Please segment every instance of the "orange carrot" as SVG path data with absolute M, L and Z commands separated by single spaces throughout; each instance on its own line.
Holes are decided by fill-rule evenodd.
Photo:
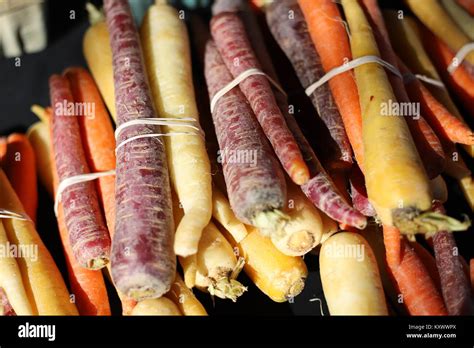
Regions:
M 453 60 L 454 55 L 446 44 L 445 44 L 428 30 L 422 26 L 418 26 L 421 28 L 422 40 L 425 47 L 445 82 L 450 86 L 471 116 L 474 117 L 474 78 L 462 64 L 458 66 L 456 70 L 451 74 L 446 70 Z
M 92 77 L 87 70 L 79 67 L 67 68 L 64 73 L 70 82 L 71 88 L 75 102 L 86 103 L 90 105 L 94 105 L 94 115 L 85 115 L 79 118 L 79 124 L 81 132 L 82 142 L 86 156 L 91 172 L 99 172 L 113 170 L 115 169 L 115 140 L 113 126 L 105 105 L 101 97 L 97 87 Z M 113 239 L 115 227 L 115 176 L 110 175 L 98 179 L 98 191 L 104 212 L 111 239 Z M 119 294 L 122 305 L 122 313 L 125 315 L 130 315 L 137 302 L 130 298 L 125 297 L 123 294 Z
M 61 240 L 63 245 L 67 266 L 71 290 L 75 297 L 75 302 L 80 315 L 111 315 L 110 306 L 103 276 L 101 270 L 92 270 L 84 268 L 77 262 L 71 247 L 68 233 L 64 217 L 64 213 L 62 208 L 62 204 L 59 204 L 57 220 Z M 57 170 L 55 168 L 54 157 L 54 153 L 51 151 L 51 163 L 52 167 L 54 191 L 56 192 L 58 184 Z
M 75 67 L 67 69 L 64 73 L 69 80 L 74 99 L 76 103 L 86 103 L 83 105 L 92 105 L 95 112 L 91 115 L 84 115 L 79 118 L 79 123 L 83 145 L 87 161 L 91 172 L 101 172 L 115 169 L 115 142 L 113 126 L 105 105 L 102 99 L 95 83 L 91 75 L 83 68 Z M 112 239 L 115 225 L 115 175 L 98 178 L 98 191 L 101 202 L 104 209 L 107 225 Z
M 332 69 L 342 65 L 347 61 L 352 59 L 350 44 L 336 3 L 331 0 L 298 0 L 308 25 L 308 29 L 314 43 L 317 51 L 320 56 L 323 67 L 326 72 Z M 353 72 L 349 71 L 333 77 L 329 82 L 329 85 L 342 118 L 350 142 L 353 148 L 355 156 L 360 168 L 363 169 L 363 162 L 362 121 L 357 87 L 353 76 Z
M 463 7 L 471 16 L 474 16 L 474 1 L 472 0 L 456 0 L 458 4 L 459 5 Z
M 430 253 L 427 249 L 417 242 L 410 242 L 409 244 L 414 250 L 422 262 L 425 266 L 427 270 L 429 275 L 433 281 L 436 286 L 436 288 L 441 294 L 441 282 L 440 277 L 434 256 Z
M 0 137 L 0 166 L 4 160 L 5 154 L 6 156 L 7 148 L 7 141 L 6 137 Z
M 428 271 L 418 255 L 405 239 L 400 239 L 400 232 L 395 228 L 384 225 L 383 230 L 385 247 L 387 251 L 387 263 L 397 283 L 403 297 L 403 301 L 411 315 L 448 315 L 442 298 L 433 280 L 430 276 Z
M 2 166 L 11 184 L 18 196 L 28 216 L 34 221 L 36 221 L 36 210 L 38 205 L 36 169 L 34 151 L 26 135 L 14 133 L 7 138 L 6 151 L 2 162 Z
M 453 142 L 469 145 L 474 145 L 474 134 L 469 127 L 460 119 L 447 110 L 447 108 L 436 99 L 431 93 L 418 79 L 414 78 L 411 82 L 406 84 L 406 88 L 410 94 L 411 99 L 420 103 L 423 114 L 436 132 L 443 137 L 448 139 Z M 399 65 L 402 73 L 409 73 L 409 71 L 404 64 L 400 62 Z

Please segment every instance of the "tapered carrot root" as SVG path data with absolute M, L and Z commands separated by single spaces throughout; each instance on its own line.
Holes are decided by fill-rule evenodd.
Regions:
M 14 133 L 9 136 L 6 140 L 6 152 L 1 163 L 0 163 L 19 198 L 23 205 L 28 216 L 34 221 L 36 221 L 36 211 L 38 203 L 36 168 L 36 162 L 34 150 L 28 139 L 28 137 L 22 134 Z
M 323 68 L 327 72 L 334 68 L 341 66 L 348 60 L 352 58 L 351 50 L 345 28 L 342 24 L 343 22 L 336 3 L 331 0 L 322 0 L 318 1 L 308 0 L 297 0 L 308 25 L 308 30 L 318 53 L 320 57 Z M 334 77 L 328 82 L 335 101 L 343 120 L 348 137 L 360 168 L 364 171 L 364 153 L 362 139 L 362 124 L 361 113 L 357 89 L 352 72 L 345 72 Z
M 107 291 L 105 285 L 104 278 L 101 272 L 88 269 L 83 267 L 76 259 L 70 243 L 68 231 L 65 220 L 62 204 L 60 204 L 58 208 L 57 222 L 61 240 L 64 250 L 71 290 L 80 315 L 111 315 L 111 311 Z M 52 174 L 53 186 L 53 192 L 57 192 L 58 183 L 58 176 L 53 154 L 50 150 L 50 162 Z
M 309 171 L 293 136 L 287 126 L 284 118 L 278 106 L 267 78 L 260 75 L 252 75 L 240 83 L 240 88 L 248 100 L 262 128 L 273 147 L 277 156 L 290 177 L 295 183 L 300 185 L 306 183 L 309 179 Z M 237 15 L 229 12 L 225 12 L 213 17 L 211 21 L 211 33 L 224 62 L 234 78 L 251 68 L 261 68 L 257 60 L 245 33 L 245 28 Z
M 244 270 L 247 275 L 255 284 L 258 288 L 275 302 L 284 302 L 296 296 L 303 290 L 308 271 L 304 262 L 300 257 L 289 256 L 282 253 L 273 245 L 269 238 L 265 237 L 254 227 L 248 226 L 248 235 L 238 245 L 227 232 L 226 237 L 239 251 L 239 256 L 243 257 L 245 261 Z
M 61 201 L 63 203 L 64 215 L 72 248 L 77 261 L 84 267 L 92 269 L 99 269 L 103 267 L 109 262 L 110 254 L 110 237 L 99 205 L 98 198 L 94 183 L 90 182 L 76 184 L 67 188 L 62 192 Z M 53 75 L 50 79 L 50 87 L 51 103 L 54 109 L 52 121 L 52 139 L 54 158 L 58 177 L 60 181 L 81 174 L 90 173 L 84 154 L 79 127 L 76 115 L 67 115 L 67 110 L 63 110 L 65 104 L 74 102 L 68 80 L 58 75 Z
M 221 161 L 229 199 L 232 209 L 239 220 L 247 224 L 278 230 L 288 218 L 281 211 L 285 203 L 286 197 L 286 185 L 284 176 L 270 147 L 263 135 L 251 109 L 239 89 L 232 89 L 217 102 L 212 116 L 219 144 Z M 206 48 L 205 59 L 205 73 L 210 99 L 228 83 L 232 81 L 232 76 L 226 67 L 214 43 L 209 41 Z M 239 162 L 227 160 L 228 156 L 233 154 L 245 157 Z
M 446 164 L 445 155 L 439 139 L 424 118 L 424 112 L 421 114 L 406 115 L 406 120 L 417 149 L 429 178 L 433 178 L 439 175 L 443 170 Z M 363 0 L 361 3 L 371 26 L 374 37 L 383 59 L 395 67 L 401 65 L 390 42 L 389 35 L 379 8 L 375 0 Z M 403 105 L 405 103 L 410 103 L 410 99 L 405 88 L 403 81 L 397 76 L 393 74 L 388 74 L 389 79 L 398 103 Z
M 441 78 L 431 60 L 432 59 L 425 50 L 421 39 L 419 35 L 417 24 L 413 18 L 407 17 L 399 20 L 397 12 L 393 11 L 383 11 L 384 18 L 388 25 L 387 28 L 389 32 L 391 40 L 397 52 L 412 73 L 422 75 L 441 82 Z M 431 84 L 426 84 L 425 86 L 437 100 L 443 104 L 451 114 L 455 116 L 464 122 L 463 117 L 452 100 L 446 88 L 442 88 Z M 462 145 L 466 152 L 472 157 L 474 156 L 474 145 Z M 447 152 L 447 159 L 449 163 L 450 154 Z
M 13 244 L 29 246 L 37 248 L 35 252 L 28 257 L 18 258 L 18 264 L 22 274 L 22 277 L 29 300 L 34 312 L 40 315 L 77 315 L 77 310 L 75 305 L 71 303 L 68 291 L 60 273 L 53 259 L 40 238 L 32 222 L 30 221 L 11 219 L 6 219 L 2 221 L 7 234 L 8 240 Z M 4 173 L 0 170 L 0 206 L 9 211 L 15 212 L 21 215 L 25 214 L 24 210 L 19 200 Z
M 158 116 L 178 120 L 184 117 L 194 119 L 186 122 L 199 129 L 199 118 L 193 86 L 189 41 L 186 26 L 177 11 L 172 7 L 163 3 L 150 7 L 143 21 L 141 32 L 141 36 L 151 89 Z M 164 138 L 166 149 L 171 181 L 185 212 L 184 216 L 176 230 L 174 246 L 176 254 L 183 256 L 191 255 L 196 253 L 202 231 L 209 222 L 212 214 L 212 194 L 210 164 L 206 151 L 205 139 L 199 131 L 194 131 L 194 135 L 179 135 L 180 132 L 191 133 L 190 128 L 179 126 L 163 126 L 166 133 L 175 133 L 175 135 Z
M 267 22 L 274 37 L 291 62 L 303 87 L 307 88 L 313 83 L 317 81 L 325 74 L 318 54 L 311 40 L 304 17 L 298 5 L 297 0 L 280 0 L 272 3 L 265 9 Z M 344 125 L 331 93 L 329 85 L 325 84 L 312 93 L 310 97 L 319 115 L 328 129 L 335 144 L 337 144 L 332 151 L 338 152 L 338 163 L 331 164 L 335 166 L 347 167 L 351 165 L 352 161 L 352 150 L 345 130 Z
M 116 224 L 111 257 L 113 280 L 118 289 L 126 296 L 138 300 L 159 297 L 168 292 L 175 277 L 176 267 L 176 259 L 173 248 L 174 234 L 170 183 L 168 173 L 167 160 L 163 140 L 156 138 L 147 137 L 134 139 L 117 149 L 116 182 Z M 128 2 L 124 0 L 105 0 L 104 5 L 112 49 L 115 89 L 115 102 L 119 126 L 129 121 L 156 117 L 146 75 L 139 39 Z M 120 135 L 117 141 L 121 143 L 135 136 L 161 133 L 160 126 L 140 125 L 125 129 Z
M 223 299 L 230 299 L 235 302 L 247 289 L 236 279 L 243 267 L 245 262 L 242 258 L 237 258 L 230 244 L 224 237 L 214 224 L 211 222 L 205 229 L 199 244 L 198 252 L 196 255 L 197 268 L 196 279 L 196 286 L 202 290 L 207 291 L 211 294 Z
M 403 302 L 411 315 L 448 315 L 442 298 L 437 289 L 426 268 L 418 256 L 405 239 L 401 238 L 399 230 L 397 228 L 384 225 L 383 228 L 385 248 L 387 252 L 387 262 L 401 292 Z

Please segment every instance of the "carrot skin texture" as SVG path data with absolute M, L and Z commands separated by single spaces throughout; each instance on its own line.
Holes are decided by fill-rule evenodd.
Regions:
M 324 70 L 321 64 L 320 58 L 311 40 L 304 17 L 298 5 L 297 0 L 282 0 L 271 3 L 266 9 L 266 17 L 268 25 L 274 37 L 286 55 L 290 60 L 301 83 L 304 88 L 308 87 L 313 83 L 319 80 L 324 74 Z M 311 94 L 310 98 L 319 115 L 328 129 L 337 146 L 334 150 L 338 151 L 338 158 L 341 166 L 350 166 L 352 162 L 352 150 L 343 124 L 342 119 L 330 90 L 329 85 L 325 84 Z M 288 19 L 289 13 L 293 13 L 291 20 Z
M 102 272 L 87 269 L 82 267 L 76 260 L 69 240 L 67 227 L 64 218 L 63 204 L 59 204 L 58 211 L 57 222 L 61 240 L 63 246 L 66 263 L 68 270 L 68 274 L 71 292 L 75 297 L 75 303 L 80 315 L 111 315 L 111 311 L 106 288 Z M 50 152 L 53 186 L 54 193 L 57 192 L 58 178 L 56 167 L 54 161 L 54 154 Z
M 116 155 L 116 221 L 111 260 L 112 266 L 112 277 L 119 290 L 126 296 L 136 300 L 159 297 L 169 291 L 175 276 L 176 266 L 176 259 L 173 248 L 174 225 L 172 211 L 171 193 L 165 149 L 162 139 L 156 138 L 136 139 L 119 148 Z M 106 0 L 104 5 L 112 49 L 117 119 L 118 126 L 133 119 L 156 117 L 150 93 L 140 47 L 140 42 L 127 1 L 116 1 Z M 140 134 L 160 133 L 160 127 L 140 125 L 127 128 L 121 133 L 118 143 Z
M 265 76 L 255 75 L 247 78 L 239 84 L 243 93 L 247 98 L 258 120 L 284 168 L 295 183 L 301 185 L 309 180 L 309 172 L 293 136 L 287 126 L 284 118 L 277 104 L 269 82 Z M 211 18 L 211 32 L 223 60 L 234 78 L 250 68 L 261 68 L 247 39 L 245 29 L 239 17 L 235 13 L 225 12 Z
M 318 53 L 320 57 L 323 68 L 327 72 L 336 67 L 343 65 L 346 60 L 352 59 L 351 50 L 347 34 L 342 23 L 341 16 L 336 4 L 331 0 L 297 0 L 308 24 L 308 30 Z M 353 151 L 360 168 L 364 171 L 364 158 L 362 136 L 362 119 L 357 87 L 354 78 L 353 72 L 349 71 L 336 76 L 328 82 L 335 101 L 344 123 L 347 135 L 352 146 Z
M 304 159 L 308 167 L 311 179 L 306 183 L 302 185 L 303 191 L 315 206 L 322 210 L 332 218 L 351 226 L 355 226 L 361 229 L 366 223 L 366 219 L 346 202 L 324 169 L 315 153 L 306 139 L 294 117 L 288 113 L 289 108 L 287 97 L 274 88 L 275 98 L 282 113 L 285 118 L 288 128 L 292 133 Z M 278 82 L 278 78 L 267 50 L 263 42 L 264 39 L 255 17 L 244 0 L 217 0 L 213 6 L 213 13 L 216 14 L 227 11 L 234 12 L 238 12 L 244 24 L 256 56 L 264 71 L 274 80 Z M 350 166 L 352 154 L 349 143 L 347 143 L 350 153 L 345 160 L 349 162 L 333 161 L 338 163 L 333 165 L 339 168 Z M 340 151 L 335 148 L 332 151 Z
M 92 77 L 86 69 L 78 67 L 67 69 L 64 74 L 70 82 L 72 92 L 76 102 L 87 103 L 95 105 L 95 114 L 91 117 L 85 116 L 78 119 L 84 150 L 91 172 L 99 172 L 113 170 L 115 169 L 115 141 L 112 123 L 104 103 L 101 97 L 98 89 Z M 114 231 L 115 225 L 115 177 L 112 175 L 97 179 L 97 190 L 104 209 L 105 217 L 111 237 Z
M 221 151 L 256 151 L 255 166 L 250 163 L 235 163 L 223 161 L 223 168 L 229 200 L 233 210 L 239 220 L 250 225 L 254 224 L 253 219 L 258 212 L 283 208 L 286 200 L 286 185 L 284 176 L 273 154 L 267 141 L 261 131 L 251 109 L 245 99 L 244 95 L 237 89 L 233 89 L 219 100 L 212 115 Z M 226 67 L 214 43 L 209 41 L 206 48 L 205 59 L 205 74 L 211 100 L 219 90 L 233 79 Z
M 96 269 L 104 267 L 109 262 L 110 248 L 110 238 L 101 213 L 96 190 L 93 182 L 85 182 L 68 187 L 63 191 L 61 200 L 63 205 L 65 221 L 67 226 L 70 242 L 76 259 L 82 267 Z M 50 79 L 50 86 L 51 102 L 54 111 L 52 121 L 53 147 L 54 159 L 59 180 L 61 181 L 73 176 L 89 172 L 80 137 L 80 132 L 77 118 L 73 116 L 64 116 L 59 113 L 59 105 L 65 102 L 72 103 L 73 99 L 67 79 L 54 74 Z
M 384 225 L 383 229 L 385 249 L 387 253 L 387 263 L 397 283 L 403 297 L 403 301 L 411 315 L 446 315 L 448 314 L 441 296 L 437 290 L 434 282 L 431 278 L 426 268 L 414 250 L 404 238 L 400 239 L 400 231 L 394 227 Z
M 442 172 L 445 166 L 445 155 L 439 139 L 423 117 L 424 113 L 421 115 L 411 115 L 416 117 L 406 117 L 407 124 L 409 128 L 418 151 L 423 162 L 424 166 L 429 178 L 434 178 Z M 394 50 L 390 42 L 389 35 L 381 12 L 375 0 L 363 0 L 361 4 L 372 29 L 378 47 L 379 47 L 382 59 L 396 67 L 398 66 L 402 70 L 401 66 L 402 62 L 398 60 Z M 390 72 L 388 76 L 397 100 L 400 103 L 409 103 L 410 99 L 402 79 Z

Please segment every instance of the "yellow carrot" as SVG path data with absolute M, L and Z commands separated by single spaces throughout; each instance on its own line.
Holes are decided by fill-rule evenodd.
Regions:
M 455 52 L 459 51 L 462 47 L 470 42 L 469 38 L 458 26 L 452 19 L 437 0 L 406 0 L 406 2 L 410 8 L 416 15 L 429 29 Z M 469 63 L 474 64 L 474 52 L 470 52 L 465 58 Z
M 301 257 L 295 256 L 289 256 L 282 253 L 274 246 L 270 239 L 266 237 L 256 228 L 252 226 L 246 226 L 248 230 L 248 234 L 240 243 L 236 243 L 230 234 L 224 231 L 224 234 L 233 246 L 239 251 L 239 255 L 245 259 L 244 271 L 247 275 L 259 289 L 275 302 L 284 302 L 291 298 L 296 296 L 303 290 L 307 273 L 307 269 L 305 264 Z
M 165 297 L 160 298 L 152 299 L 145 300 L 137 303 L 137 305 L 132 309 L 131 315 L 136 316 L 181 316 L 182 314 L 177 306 L 174 302 L 169 299 Z
M 305 254 L 315 247 L 321 240 L 323 233 L 323 224 L 318 210 L 303 193 L 300 187 L 296 185 L 287 179 L 287 188 L 288 206 L 285 212 L 289 217 L 281 231 L 275 231 L 271 234 L 271 239 L 275 246 L 282 252 L 287 255 L 294 256 L 300 256 Z
M 213 218 L 223 226 L 232 236 L 238 243 L 248 234 L 245 225 L 237 219 L 231 208 L 230 204 L 227 198 L 219 189 L 214 186 L 213 189 Z
M 53 259 L 41 240 L 32 222 L 13 219 L 5 219 L 3 222 L 8 238 L 10 242 L 19 246 L 29 247 L 33 254 L 28 257 L 19 258 L 18 263 L 21 271 L 27 294 L 34 309 L 41 315 L 78 315 L 76 307 L 70 300 L 69 294 L 59 271 Z M 24 214 L 23 208 L 4 173 L 0 169 L 0 206 L 10 211 L 20 214 Z
M 412 235 L 416 233 L 432 233 L 442 229 L 449 230 L 465 230 L 469 225 L 443 215 L 430 211 L 433 198 L 431 192 L 429 181 L 405 120 L 395 115 L 389 109 L 390 115 L 382 115 L 381 111 L 383 106 L 390 105 L 396 99 L 387 76 L 383 67 L 375 63 L 370 63 L 355 67 L 355 73 L 363 119 L 364 167 L 368 196 L 379 217 L 384 224 L 397 227 L 403 233 Z M 381 57 L 369 24 L 358 2 L 354 0 L 341 0 L 351 33 L 351 46 L 354 59 L 369 55 Z
M 143 21 L 141 32 L 145 61 L 146 61 L 151 89 L 159 117 L 177 120 L 185 118 L 193 119 L 187 123 L 199 128 L 199 119 L 193 86 L 189 41 L 185 24 L 180 18 L 178 12 L 172 7 L 165 4 L 157 4 L 150 7 Z M 177 255 L 182 256 L 188 256 L 196 253 L 203 229 L 208 225 L 212 214 L 212 194 L 210 164 L 206 150 L 204 138 L 199 132 L 188 127 L 167 125 L 163 127 L 166 133 L 174 133 L 173 136 L 164 137 L 172 185 L 184 209 L 184 215 L 176 231 L 174 248 Z M 183 132 L 192 133 L 192 135 L 178 135 Z
M 245 261 L 241 258 L 237 258 L 231 245 L 215 225 L 211 222 L 204 230 L 201 238 L 196 256 L 197 262 L 196 285 L 200 290 L 207 291 L 211 294 L 224 299 L 228 298 L 235 302 L 247 289 L 239 282 L 236 279 L 243 267 Z
M 177 274 L 175 281 L 172 285 L 170 292 L 165 295 L 170 299 L 176 304 L 183 315 L 188 316 L 206 316 L 207 312 L 201 303 L 195 296 L 191 290 L 189 289 L 181 278 L 179 274 Z
M 330 237 L 322 246 L 320 254 L 320 273 L 324 293 L 331 315 L 387 315 L 388 312 L 377 262 L 370 246 L 362 236 L 356 233 L 342 232 Z
M 85 59 L 103 98 L 112 117 L 116 121 L 115 97 L 113 77 L 112 54 L 107 26 L 104 17 L 90 2 L 86 6 L 89 14 L 91 25 L 84 35 L 83 42 L 83 51 Z
M 50 195 L 53 196 L 52 177 L 50 158 L 49 154 L 50 142 L 49 130 L 48 125 L 43 122 L 39 121 L 29 127 L 27 134 L 29 140 L 35 153 L 35 160 L 37 173 L 42 184 L 47 190 Z
M 17 315 L 32 315 L 37 314 L 30 303 L 23 284 L 21 272 L 14 255 L 9 255 L 3 252 L 0 258 L 0 287 L 4 290 L 13 309 Z M 0 220 L 0 245 L 2 249 L 6 251 L 10 250 L 9 245 L 10 245 L 1 218 Z

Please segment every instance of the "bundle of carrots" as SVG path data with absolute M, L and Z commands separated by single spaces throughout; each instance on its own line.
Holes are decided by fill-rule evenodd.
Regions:
M 474 100 L 474 53 L 460 54 L 472 39 L 469 1 L 405 1 L 415 16 L 380 9 L 376 0 L 299 0 L 255 1 L 255 9 L 244 0 L 215 0 L 209 26 L 197 15 L 191 16 L 191 38 L 179 12 L 163 0 L 158 0 L 149 8 L 140 26 L 136 26 L 127 0 L 104 0 L 104 14 L 88 4 L 92 24 L 83 39 L 84 56 L 91 71 L 75 66 L 49 78 L 51 108 L 31 107 L 39 119 L 24 135 L 15 133 L 0 139 L 0 244 L 35 245 L 37 262 L 23 256 L 0 257 L 0 315 L 111 315 L 110 296 L 119 296 L 123 315 L 208 315 L 192 289 L 237 303 L 250 289 L 238 279 L 242 271 L 271 301 L 286 302 L 302 292 L 308 272 L 303 256 L 309 253 L 318 255 L 322 288 L 331 315 L 472 315 L 472 265 L 458 251 L 456 235 L 469 228 L 470 219 L 462 221 L 447 215 L 444 206 L 450 194 L 444 176 L 454 177 L 470 207 L 474 211 L 474 182 L 468 164 L 474 155 L 474 134 L 471 130 Z M 333 155 L 321 161 L 308 140 L 314 140 L 294 114 L 293 96 L 284 89 L 286 79 L 278 74 L 272 49 L 286 56 L 301 90 L 306 94 L 311 123 L 317 117 L 328 142 L 323 144 Z M 38 200 L 36 174 L 54 201 L 54 209 L 67 266 L 68 282 L 64 282 L 54 262 L 35 229 Z M 111 283 L 117 294 L 107 292 L 107 281 Z

